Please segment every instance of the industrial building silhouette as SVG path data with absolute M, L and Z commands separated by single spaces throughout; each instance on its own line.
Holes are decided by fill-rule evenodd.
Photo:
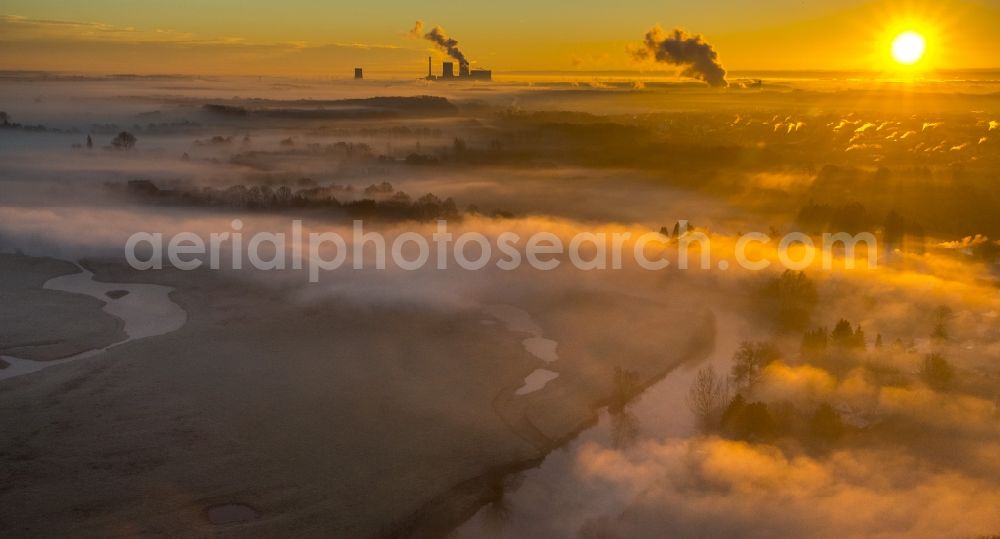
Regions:
M 432 71 L 432 58 L 428 56 L 428 68 L 426 80 L 442 81 L 457 80 L 473 80 L 488 81 L 492 80 L 492 71 L 485 69 L 470 69 L 469 63 L 463 62 L 459 62 L 459 68 L 457 76 L 454 70 L 454 62 L 448 61 L 442 63 L 442 74 L 439 76 L 435 76 Z

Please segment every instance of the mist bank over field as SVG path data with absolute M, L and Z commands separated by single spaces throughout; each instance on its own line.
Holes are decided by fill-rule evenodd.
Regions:
M 121 522 L 149 522 L 149 530 L 218 532 L 203 516 L 207 504 L 244 503 L 259 516 L 234 528 L 258 536 L 328 530 L 348 534 L 445 533 L 483 505 L 518 499 L 510 472 L 530 467 L 590 423 L 601 406 L 615 415 L 617 445 L 567 446 L 574 481 L 622 501 L 575 522 L 570 533 L 633 536 L 670 528 L 682 535 L 810 535 L 819 523 L 844 535 L 988 534 L 994 532 L 997 368 L 999 358 L 995 171 L 1000 164 L 1000 95 L 991 81 L 889 83 L 849 80 L 763 80 L 760 88 L 738 87 L 739 74 L 728 73 L 729 90 L 667 81 L 588 80 L 481 84 L 186 77 L 57 77 L 21 74 L 0 80 L 5 123 L 0 130 L 0 251 L 83 261 L 102 280 L 170 285 L 189 322 L 175 333 L 128 343 L 99 357 L 0 382 L 5 415 L 3 458 L 14 479 L 0 504 L 0 521 L 26 523 L 39 533 L 118 530 Z M 350 233 L 355 218 L 389 242 L 412 232 L 430 238 L 442 217 L 454 236 L 551 233 L 567 245 L 579 233 L 658 235 L 664 251 L 676 249 L 681 219 L 711 240 L 711 269 L 581 271 L 565 261 L 554 271 L 436 268 L 334 271 L 310 285 L 305 270 L 134 271 L 122 262 L 125 242 L 135 232 L 214 234 L 224 232 L 287 232 L 295 219 L 309 232 Z M 716 315 L 740 320 L 741 355 L 718 366 L 715 381 L 741 385 L 723 398 L 710 395 L 705 432 L 645 438 L 628 413 L 645 388 L 681 363 L 696 365 L 716 340 Z M 847 270 L 839 250 L 830 271 L 744 270 L 730 262 L 737 238 L 746 233 L 870 233 L 878 239 L 878 267 Z M 44 302 L 27 300 L 56 262 L 46 261 L 13 310 L 42 309 Z M 126 476 L 167 494 L 154 516 Z M 775 259 L 777 241 L 755 247 L 753 257 Z M 20 324 L 24 343 L 48 328 Z
M 62 124 L 58 131 L 22 128 L 21 113 L 10 112 L 0 136 L 11 143 L 0 150 L 8 172 L 0 187 L 7 205 L 16 208 L 113 208 L 119 216 L 153 214 L 169 220 L 172 211 L 182 220 L 247 211 L 327 222 L 355 218 L 406 222 L 467 215 L 506 218 L 554 217 L 580 223 L 581 228 L 613 222 L 659 230 L 684 218 L 701 228 L 729 236 L 757 230 L 776 236 L 790 231 L 876 233 L 886 254 L 897 248 L 916 254 L 939 248 L 989 261 L 996 257 L 1000 225 L 990 210 L 997 203 L 991 180 L 1000 141 L 1000 112 L 988 107 L 990 96 L 952 95 L 945 98 L 962 104 L 963 112 L 923 111 L 919 100 L 934 96 L 920 93 L 902 106 L 917 111 L 836 112 L 834 105 L 869 100 L 855 92 L 786 92 L 585 88 L 447 88 L 439 95 L 365 97 L 368 87 L 334 82 L 327 86 L 337 97 L 205 97 L 199 89 L 175 88 L 173 95 L 142 94 L 164 81 L 128 79 L 79 82 L 91 105 L 85 109 L 68 99 L 76 84 L 66 80 L 42 84 L 58 92 L 49 97 L 44 90 L 26 109 L 67 110 L 63 122 L 83 113 L 101 119 L 88 125 Z M 9 229 L 0 235 L 8 249 L 19 248 L 28 223 L 42 231 L 46 219 L 54 222 L 31 248 L 65 235 L 59 211 L 27 211 L 28 221 L 9 211 Z M 640 107 L 655 99 L 686 110 L 619 113 L 616 107 Z M 566 107 L 587 104 L 612 108 L 604 113 L 542 108 L 550 98 Z M 728 110 L 755 101 L 776 103 L 747 113 Z M 1 87 L 16 106 L 21 86 L 13 83 Z M 126 149 L 115 145 L 124 132 L 138 141 Z M 898 89 L 878 91 L 879 99 L 892 100 Z M 132 97 L 116 97 L 102 85 L 109 85 Z M 223 78 L 205 84 L 246 83 Z M 425 91 L 427 87 L 411 83 L 410 90 Z M 373 113 L 377 119 L 353 115 Z
M 726 212 L 758 213 L 759 228 L 824 227 L 831 223 L 797 222 L 810 208 L 825 207 L 827 215 L 861 204 L 865 216 L 853 220 L 850 229 L 882 227 L 893 212 L 942 242 L 1000 233 L 987 210 L 995 204 L 990 182 L 1000 142 L 998 94 L 945 93 L 951 82 L 932 92 L 923 88 L 936 83 L 851 89 L 851 82 L 821 81 L 827 89 L 798 91 L 798 82 L 783 82 L 774 89 L 717 91 L 698 87 L 630 88 L 601 85 L 429 85 L 414 81 L 377 84 L 345 82 L 259 82 L 242 79 L 123 78 L 7 82 L 0 87 L 10 123 L 0 132 L 7 179 L 1 186 L 8 204 L 106 203 L 98 184 L 122 185 L 131 180 L 151 181 L 161 190 L 227 189 L 236 186 L 363 190 L 386 181 L 415 199 L 431 193 L 443 200 L 451 196 L 462 211 L 468 206 L 520 215 L 538 212 L 576 218 L 639 222 L 659 228 L 656 205 L 691 197 L 725 201 Z M 113 140 L 124 131 L 139 139 L 131 151 L 114 151 Z M 711 219 L 699 218 L 693 208 L 687 218 L 719 227 L 734 224 L 710 209 Z M 630 189 L 607 189 L 622 182 Z

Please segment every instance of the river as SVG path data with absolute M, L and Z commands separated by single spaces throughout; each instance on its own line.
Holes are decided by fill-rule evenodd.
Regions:
M 92 357 L 110 348 L 138 339 L 169 333 L 182 327 L 187 319 L 186 312 L 168 297 L 173 288 L 150 284 L 108 283 L 95 281 L 91 272 L 81 267 L 81 272 L 52 278 L 44 283 L 43 288 L 91 296 L 105 302 L 104 311 L 122 320 L 127 338 L 103 348 L 91 350 L 57 360 L 43 361 L 28 360 L 9 356 L 0 356 L 9 365 L 4 369 L 0 369 L 0 380 L 32 373 L 56 365 Z
M 715 342 L 712 352 L 699 363 L 679 366 L 647 390 L 622 413 L 611 415 L 606 408 L 599 411 L 599 421 L 564 447 L 549 453 L 540 466 L 508 479 L 502 501 L 484 507 L 455 531 L 455 537 L 468 539 L 481 537 L 534 538 L 576 537 L 582 525 L 593 517 L 618 515 L 631 500 L 622 497 L 618 490 L 610 489 L 577 473 L 577 462 L 583 447 L 596 444 L 602 449 L 628 452 L 646 441 L 688 437 L 696 432 L 695 420 L 685 404 L 688 390 L 698 369 L 711 364 L 721 373 L 727 373 L 733 353 L 749 335 L 748 327 L 736 314 L 717 313 Z

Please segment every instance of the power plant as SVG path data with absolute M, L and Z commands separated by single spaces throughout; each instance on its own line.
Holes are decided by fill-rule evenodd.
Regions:
M 492 81 L 492 71 L 485 69 L 470 69 L 470 65 L 466 62 L 459 62 L 459 67 L 457 77 L 454 68 L 454 62 L 448 61 L 442 63 L 442 74 L 439 76 L 435 76 L 432 71 L 432 58 L 428 56 L 428 67 L 426 80 L 439 81 L 464 80 Z

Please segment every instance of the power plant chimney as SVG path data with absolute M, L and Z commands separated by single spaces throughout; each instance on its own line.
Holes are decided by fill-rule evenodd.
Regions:
M 428 80 L 429 80 L 433 79 L 432 68 L 432 60 L 431 56 L 428 56 L 428 72 L 427 76 Z
M 455 78 L 454 69 L 454 62 L 444 62 L 443 65 L 442 78 Z
M 354 79 L 357 80 L 362 80 L 363 78 L 363 69 L 361 68 L 355 68 L 354 71 Z
M 469 77 L 469 73 L 470 67 L 468 63 L 464 62 L 459 62 L 459 77 Z

